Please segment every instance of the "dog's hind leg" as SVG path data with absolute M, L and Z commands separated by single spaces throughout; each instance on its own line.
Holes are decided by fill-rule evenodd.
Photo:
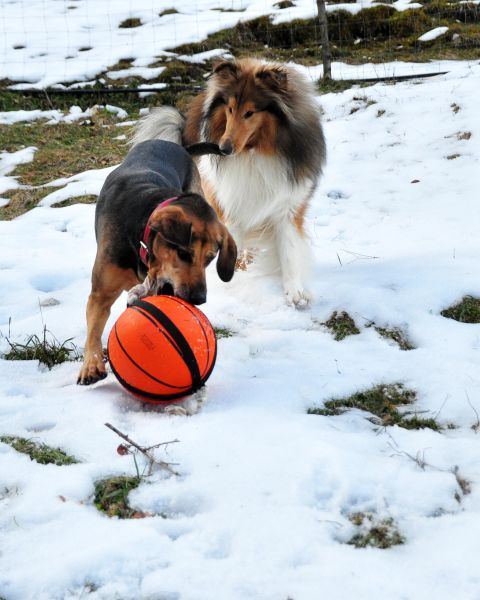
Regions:
M 292 304 L 299 308 L 305 308 L 311 302 L 312 298 L 310 292 L 305 289 L 304 282 L 308 274 L 309 260 L 309 251 L 303 228 L 296 220 L 290 217 L 286 217 L 279 222 L 275 227 L 275 240 L 280 264 L 283 287 L 287 304 Z
M 87 337 L 84 352 L 84 361 L 78 377 L 77 383 L 81 385 L 88 385 L 106 377 L 106 370 L 103 358 L 102 335 L 112 305 L 119 296 L 123 290 L 130 289 L 134 283 L 138 283 L 138 279 L 133 271 L 129 269 L 124 269 L 109 263 L 105 263 L 97 257 L 92 274 L 92 289 L 88 300 L 86 313 L 87 317 Z

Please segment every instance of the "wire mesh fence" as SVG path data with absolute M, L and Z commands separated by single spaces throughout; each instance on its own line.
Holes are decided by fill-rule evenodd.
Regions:
M 117 93 L 122 90 L 137 91 L 144 94 L 162 89 L 181 90 L 200 85 L 210 65 L 208 58 L 192 59 L 192 55 L 221 49 L 235 56 L 254 54 L 270 59 L 295 62 L 308 67 L 310 76 L 316 79 L 321 76 L 322 42 L 315 0 L 286 0 L 251 3 L 245 0 L 204 1 L 180 0 L 169 5 L 165 0 L 13 0 L 0 3 L 1 55 L 0 62 L 0 84 L 3 89 L 71 90 L 79 95 L 101 89 Z M 382 3 L 326 2 L 328 28 L 333 64 L 333 79 L 358 79 L 385 78 L 445 71 L 444 59 L 476 59 L 480 54 L 480 8 L 478 0 L 450 2 L 443 0 L 430 0 L 421 4 L 408 4 L 409 0 L 398 0 L 391 5 L 390 0 Z M 428 66 L 414 64 L 429 60 Z

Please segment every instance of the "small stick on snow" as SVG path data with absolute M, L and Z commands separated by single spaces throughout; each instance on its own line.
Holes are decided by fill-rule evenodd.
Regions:
M 141 446 L 135 442 L 125 434 L 120 431 L 115 427 L 109 423 L 105 423 L 105 426 L 112 430 L 129 444 L 135 448 L 147 458 L 149 462 L 149 472 L 154 464 L 174 475 L 179 475 L 179 473 L 174 470 L 169 466 L 173 463 L 168 463 L 164 461 L 158 460 L 148 452 L 151 450 L 161 445 L 166 444 L 175 443 L 180 440 L 174 440 L 155 445 L 147 448 Z
M 473 430 L 476 434 L 480 428 L 480 420 L 478 412 L 472 403 L 467 392 L 465 391 L 466 398 L 468 403 L 472 409 L 476 416 L 477 421 L 471 427 L 472 431 Z

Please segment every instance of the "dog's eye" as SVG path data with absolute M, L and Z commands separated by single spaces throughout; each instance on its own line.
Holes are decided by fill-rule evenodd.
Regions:
M 182 262 L 192 263 L 193 258 L 191 253 L 181 248 L 177 248 L 177 254 L 180 260 L 184 261 Z
M 254 114 L 253 111 L 248 111 L 244 114 L 244 118 L 247 119 L 249 118 Z
M 229 113 L 232 114 L 232 112 L 233 112 L 231 107 L 229 107 Z

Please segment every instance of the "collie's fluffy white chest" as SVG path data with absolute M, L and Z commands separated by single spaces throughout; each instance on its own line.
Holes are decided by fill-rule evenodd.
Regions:
M 287 167 L 283 159 L 276 156 L 264 156 L 251 151 L 220 159 L 210 156 L 203 156 L 200 161 L 200 170 L 202 177 L 206 179 L 214 189 L 217 202 L 224 214 L 227 224 L 246 233 L 253 230 L 264 229 L 277 222 L 281 221 L 290 215 L 293 216 L 309 194 L 313 185 L 311 181 L 304 181 L 299 184 L 290 181 L 287 175 Z

